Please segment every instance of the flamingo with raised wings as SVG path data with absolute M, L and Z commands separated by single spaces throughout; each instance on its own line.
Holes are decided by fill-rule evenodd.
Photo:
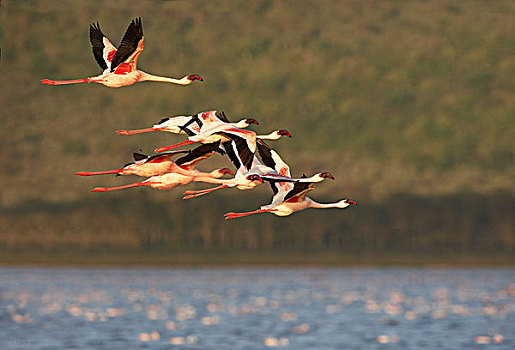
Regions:
M 102 74 L 93 77 L 71 80 L 56 81 L 47 79 L 40 80 L 42 83 L 48 85 L 60 85 L 69 84 L 88 83 L 92 82 L 115 88 L 132 85 L 138 82 L 149 81 L 166 82 L 181 85 L 188 85 L 196 80 L 203 81 L 202 77 L 196 74 L 191 74 L 179 79 L 153 75 L 137 69 L 137 61 L 144 48 L 144 39 L 141 18 L 137 18 L 132 21 L 128 27 L 118 49 L 115 48 L 101 30 L 99 24 L 90 24 L 90 39 L 94 56 L 97 62 L 103 70 Z
M 257 144 L 260 156 L 267 165 L 262 164 L 246 147 L 244 141 L 240 139 L 236 139 L 231 142 L 228 142 L 223 145 L 231 161 L 237 169 L 235 178 L 247 179 L 249 175 L 258 175 L 252 182 L 236 188 L 243 190 L 249 190 L 254 188 L 264 182 L 270 182 L 274 191 L 276 186 L 286 186 L 287 183 L 293 183 L 300 182 L 304 183 L 315 182 L 320 182 L 327 178 L 333 176 L 326 172 L 320 172 L 310 177 L 296 178 L 292 178 L 290 172 L 289 167 L 274 150 L 271 149 L 263 140 L 259 139 Z M 221 182 L 222 184 L 216 187 L 195 191 L 191 190 L 185 191 L 183 199 L 190 199 L 205 195 L 214 191 L 235 186 L 229 183 Z M 258 178 L 263 181 L 257 181 Z

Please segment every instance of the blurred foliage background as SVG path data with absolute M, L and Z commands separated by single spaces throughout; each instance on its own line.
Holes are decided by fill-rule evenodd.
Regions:
M 424 252 L 462 252 L 513 253 L 515 246 L 515 117 L 515 3 L 511 1 L 295 1 L 131 1 L 101 2 L 64 0 L 30 1 L 1 1 L 1 127 L 0 131 L 1 179 L 0 251 L 11 254 L 30 249 L 40 252 L 81 251 L 162 252 L 222 252 L 228 256 L 243 252 Z M 311 197 L 324 203 L 350 197 L 359 205 L 346 210 L 309 210 L 284 219 L 265 214 L 224 223 L 223 212 L 252 210 L 271 201 L 271 191 L 267 185 L 252 191 L 227 190 L 194 200 L 180 200 L 185 187 L 163 192 L 146 188 L 107 193 L 90 193 L 92 186 L 111 186 L 137 181 L 136 177 L 75 177 L 75 171 L 114 169 L 130 161 L 132 151 L 151 152 L 155 147 L 180 141 L 184 138 L 159 132 L 125 137 L 115 135 L 115 130 L 148 127 L 166 116 L 188 115 L 212 109 L 223 110 L 232 121 L 251 115 L 261 123 L 253 129 L 262 135 L 282 127 L 293 133 L 293 139 L 276 141 L 273 146 L 291 166 L 293 176 L 329 170 L 337 180 L 319 184 Z M 139 68 L 154 74 L 176 77 L 198 72 L 206 81 L 185 87 L 161 83 L 144 83 L 118 89 L 89 84 L 50 87 L 39 83 L 42 78 L 61 80 L 99 75 L 100 71 L 92 55 L 88 32 L 89 23 L 97 22 L 116 47 L 131 19 L 142 16 L 146 48 L 139 60 Z M 218 156 L 200 165 L 202 171 L 229 165 L 228 160 Z

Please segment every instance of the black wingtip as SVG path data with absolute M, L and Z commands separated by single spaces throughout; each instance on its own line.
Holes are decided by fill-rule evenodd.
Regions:
M 157 124 L 158 125 L 163 123 L 169 120 L 171 118 L 167 117 L 166 118 L 162 118 Z
M 220 145 L 221 141 L 218 141 L 217 143 L 216 141 L 217 147 L 215 150 L 215 152 L 219 153 L 220 155 L 225 156 L 226 154 L 226 153 L 221 147 L 220 149 Z
M 220 120 L 224 122 L 229 123 L 229 121 L 224 111 L 219 111 L 221 112 L 217 112 L 216 115 Z
M 140 35 L 141 34 L 142 36 L 143 32 L 142 23 L 141 17 L 137 17 L 139 18 L 135 18 L 132 22 L 136 27 Z
M 135 161 L 137 161 L 148 158 L 148 156 L 144 154 L 135 152 L 133 154 L 133 159 L 134 157 Z

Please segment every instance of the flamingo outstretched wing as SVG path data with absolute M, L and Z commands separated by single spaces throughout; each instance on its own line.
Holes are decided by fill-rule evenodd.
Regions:
M 294 201 L 303 201 L 308 193 L 314 189 L 314 184 L 310 182 L 296 182 L 293 187 L 293 189 L 288 192 L 284 198 L 283 201 L 293 200 L 295 198 L 297 199 Z M 306 177 L 304 174 L 302 177 Z
M 187 127 L 193 123 L 197 123 L 199 129 L 212 127 L 216 123 L 230 123 L 223 111 L 219 112 L 215 111 L 209 111 L 207 112 L 202 112 L 192 116 L 190 120 L 179 128 L 187 133 Z
M 220 148 L 220 141 L 204 144 L 192 150 L 186 155 L 176 160 L 176 164 L 182 168 L 188 170 L 194 170 L 196 166 L 199 162 L 212 156 L 215 152 L 219 152 L 223 154 Z
M 110 69 L 112 60 L 117 50 L 103 33 L 100 28 L 98 21 L 96 24 L 90 24 L 90 40 L 92 47 L 92 49 L 95 59 L 103 71 Z
M 247 141 L 243 138 L 235 134 L 221 133 L 221 134 L 231 138 L 233 141 L 225 142 L 223 145 L 230 159 L 233 163 L 237 170 L 241 167 L 250 170 L 253 164 L 254 154 L 249 148 Z
M 123 166 L 126 167 L 130 165 L 137 164 L 151 163 L 153 162 L 158 163 L 166 160 L 170 158 L 171 156 L 180 154 L 189 153 L 189 151 L 187 150 L 180 150 L 176 151 L 172 151 L 164 152 L 159 154 L 151 155 L 147 155 L 142 153 L 134 152 L 133 155 L 134 161 L 126 164 Z
M 257 146 L 258 152 L 262 160 L 265 165 L 276 170 L 281 176 L 291 177 L 290 169 L 288 165 L 284 162 L 277 152 L 275 151 L 267 144 L 261 139 L 257 138 Z
M 124 63 L 129 63 L 130 69 L 129 71 L 132 71 L 136 69 L 137 59 L 139 55 L 143 50 L 143 40 L 144 40 L 142 27 L 141 18 L 137 18 L 132 21 L 126 31 L 117 51 L 114 56 L 112 60 L 111 68 L 111 72 L 114 72 L 117 67 Z
M 269 167 L 275 170 L 281 176 L 287 177 L 291 177 L 290 169 L 288 165 L 284 162 L 277 152 L 273 150 L 270 146 L 260 139 L 257 139 L 257 146 L 258 152 L 264 164 Z M 289 182 L 270 182 L 271 188 L 276 196 L 280 191 L 289 191 L 293 189 L 293 185 Z

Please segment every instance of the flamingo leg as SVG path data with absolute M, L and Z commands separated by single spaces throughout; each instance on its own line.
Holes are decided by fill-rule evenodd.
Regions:
M 261 209 L 253 211 L 249 212 L 237 213 L 230 212 L 225 214 L 225 220 L 229 220 L 232 219 L 261 213 L 277 211 L 277 209 Z
M 196 191 L 185 191 L 184 194 L 185 195 L 183 198 L 184 200 L 194 198 L 205 195 L 214 191 L 228 187 L 229 186 L 225 184 L 219 186 L 208 189 Z
M 42 79 L 41 82 L 42 84 L 49 85 L 61 85 L 68 84 L 87 83 L 94 81 L 90 78 L 85 78 L 81 79 L 71 80 L 57 81 L 46 79 Z
M 114 187 L 96 187 L 92 189 L 92 192 L 103 192 L 116 190 L 129 188 L 143 186 L 148 186 L 153 183 L 149 182 L 137 182 L 135 183 L 130 184 Z
M 116 170 L 112 170 L 93 172 L 80 172 L 76 173 L 76 175 L 83 176 L 99 175 L 108 174 L 116 174 L 123 170 L 124 169 L 114 169 Z
M 158 131 L 158 129 L 150 128 L 145 128 L 145 129 L 127 130 L 120 130 L 116 131 L 117 134 L 122 135 L 130 135 L 142 133 Z
M 187 141 L 180 142 L 176 144 L 169 146 L 161 147 L 154 150 L 155 153 L 163 152 L 168 150 L 184 146 L 189 145 L 195 143 L 197 143 L 197 141 L 185 140 Z

